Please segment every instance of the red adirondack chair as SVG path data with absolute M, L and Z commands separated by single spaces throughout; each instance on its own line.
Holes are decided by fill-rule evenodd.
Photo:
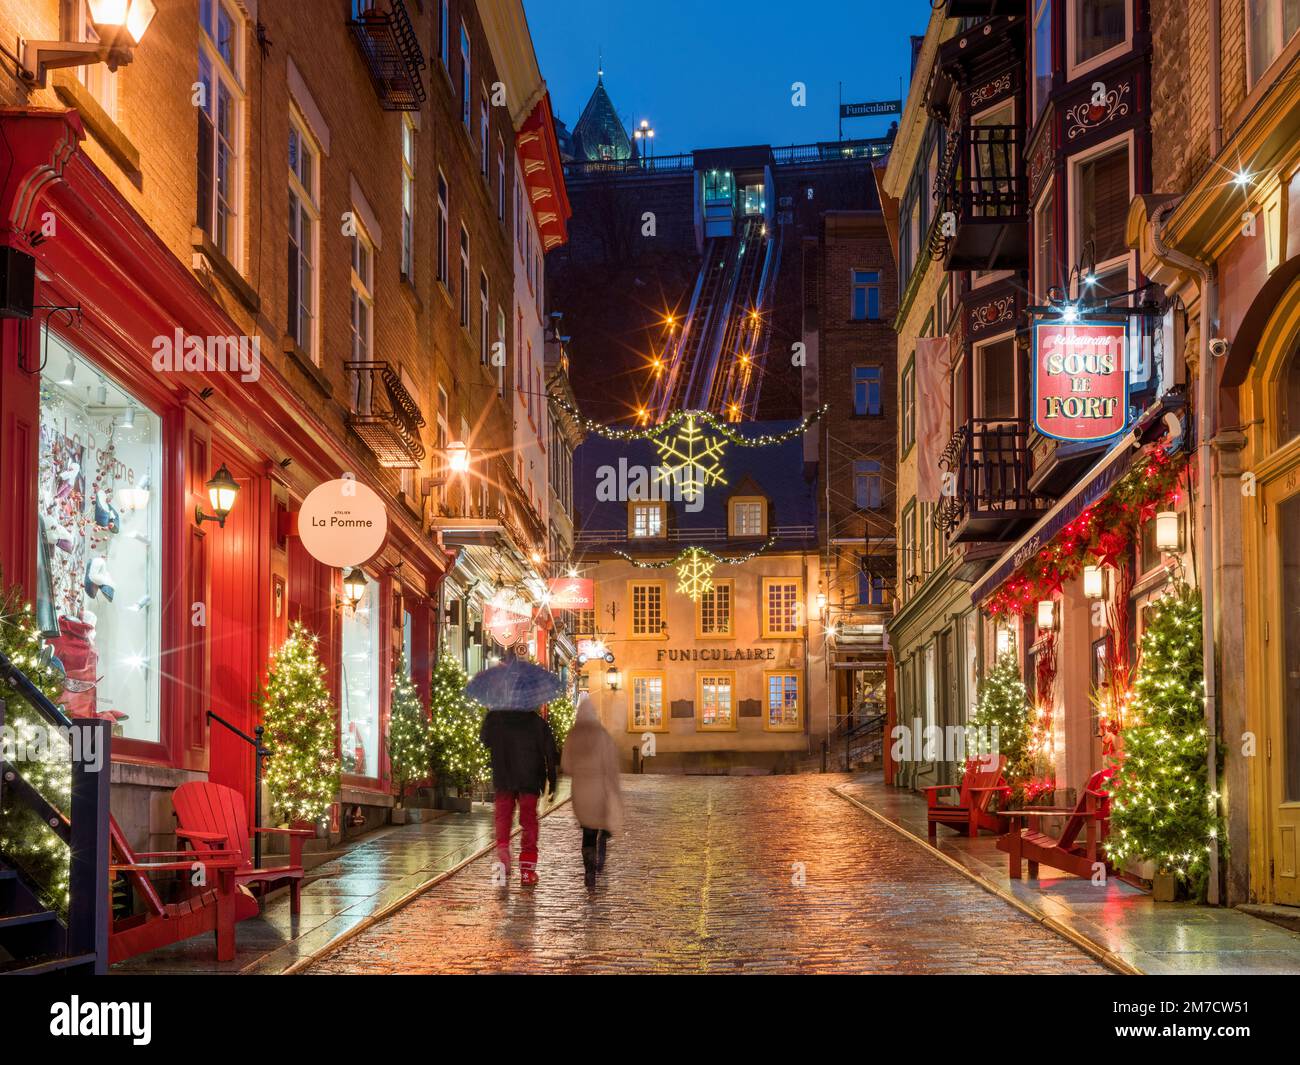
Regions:
M 995 832 L 1004 832 L 1007 826 L 1000 814 L 988 810 L 993 795 L 1010 795 L 1010 790 L 1002 776 L 1006 756 L 999 756 L 996 769 L 989 769 L 987 761 L 979 759 L 968 760 L 960 786 L 955 784 L 933 785 L 925 788 L 928 806 L 927 815 L 927 829 L 929 841 L 936 842 L 938 823 L 965 830 L 969 837 L 976 837 L 980 828 Z M 940 792 L 958 791 L 956 803 L 940 803 Z
M 215 932 L 218 961 L 231 961 L 235 955 L 235 922 L 258 913 L 258 902 L 247 890 L 238 887 L 234 878 L 240 859 L 232 852 L 214 849 L 203 857 L 210 884 L 178 902 L 164 903 L 149 877 L 149 873 L 178 872 L 191 875 L 197 857 L 193 851 L 133 852 L 116 821 L 110 817 L 111 873 L 126 875 L 143 905 L 143 912 L 113 921 L 109 936 L 109 964 L 208 932 Z
M 1021 879 L 1021 862 L 1027 860 L 1030 878 L 1038 879 L 1040 863 L 1083 878 L 1091 877 L 1095 864 L 1099 861 L 1100 847 L 1108 833 L 1109 795 L 1106 786 L 1111 771 L 1101 770 L 1092 775 L 1073 809 L 1034 808 L 1005 811 L 1007 818 L 1027 821 L 1050 816 L 1066 816 L 1066 821 L 1055 839 L 1032 827 L 1016 828 L 997 841 L 998 848 L 1009 853 L 1009 876 L 1014 879 Z M 1085 836 L 1084 843 L 1078 842 L 1081 831 Z M 1105 862 L 1108 873 L 1112 868 Z
M 287 835 L 290 843 L 289 864 L 270 868 L 255 868 L 250 855 L 250 832 L 246 817 L 243 797 L 231 788 L 209 782 L 191 782 L 179 786 L 173 794 L 173 805 L 178 822 L 177 837 L 190 843 L 196 851 L 228 849 L 237 853 L 239 864 L 234 874 L 236 883 L 242 885 L 259 884 L 263 895 L 274 886 L 287 882 L 291 892 L 291 913 L 300 913 L 300 889 L 304 872 L 301 858 L 303 839 L 315 836 L 312 830 L 259 827 L 253 830 L 260 834 Z

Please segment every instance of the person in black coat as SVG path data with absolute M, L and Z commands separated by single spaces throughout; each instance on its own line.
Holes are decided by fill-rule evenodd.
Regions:
M 548 786 L 552 799 L 556 792 L 559 756 L 550 724 L 535 710 L 498 709 L 487 711 L 481 728 L 480 739 L 491 755 L 492 780 L 495 797 L 495 830 L 498 859 L 508 873 L 510 865 L 510 837 L 517 803 L 521 828 L 520 868 L 522 885 L 529 886 L 537 884 L 538 798 Z

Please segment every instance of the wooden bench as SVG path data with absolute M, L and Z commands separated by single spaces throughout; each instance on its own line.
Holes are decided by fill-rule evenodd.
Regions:
M 109 964 L 208 932 L 215 933 L 217 960 L 226 962 L 235 959 L 235 922 L 258 914 L 258 901 L 245 889 L 239 888 L 234 877 L 240 859 L 232 851 L 212 849 L 200 856 L 191 851 L 133 852 L 117 822 L 110 817 L 110 870 L 113 875 L 125 874 L 144 908 L 142 912 L 113 920 L 109 936 Z M 205 868 L 206 883 L 195 888 L 178 902 L 164 903 L 149 874 L 165 872 L 184 873 L 187 887 L 199 861 Z
M 932 785 L 924 789 L 927 799 L 927 830 L 930 843 L 936 842 L 937 824 L 945 824 L 965 831 L 969 837 L 976 837 L 980 828 L 993 832 L 1005 832 L 1007 826 L 1000 813 L 991 812 L 988 807 L 994 795 L 1009 795 L 1011 790 L 1001 775 L 1005 764 L 1005 756 L 999 756 L 996 768 L 990 768 L 990 760 L 972 759 L 967 762 L 961 784 Z M 940 802 L 940 793 L 954 791 L 958 792 L 955 804 Z
M 1062 816 L 1066 819 L 1059 834 L 1054 838 L 1033 827 L 1017 828 L 998 840 L 997 847 L 1009 854 L 1009 874 L 1012 879 L 1020 879 L 1022 861 L 1027 862 L 1030 878 L 1038 878 L 1040 864 L 1080 877 L 1091 878 L 1099 861 L 1109 874 L 1111 868 L 1099 851 L 1108 831 L 1109 794 L 1105 787 L 1111 771 L 1101 770 L 1092 775 L 1073 809 L 1035 808 L 1005 811 L 1009 819 L 1031 821 L 1045 817 Z M 1085 838 L 1081 845 L 1078 839 L 1082 832 Z
M 292 914 L 300 913 L 300 889 L 304 872 L 301 859 L 303 839 L 315 837 L 314 830 L 258 827 L 252 830 L 258 834 L 288 836 L 290 845 L 289 864 L 268 868 L 258 868 L 253 864 L 249 851 L 250 834 L 243 797 L 231 788 L 209 782 L 192 782 L 180 786 L 173 794 L 173 804 L 178 822 L 177 837 L 190 843 L 196 851 L 229 849 L 237 854 L 239 862 L 233 876 L 238 885 L 259 885 L 262 894 L 283 883 L 289 884 Z

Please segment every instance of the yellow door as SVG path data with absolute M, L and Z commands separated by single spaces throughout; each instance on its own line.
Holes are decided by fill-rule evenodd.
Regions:
M 1270 868 L 1275 902 L 1300 906 L 1300 479 L 1294 469 L 1265 488 L 1265 537 L 1266 578 L 1260 589 L 1267 625 L 1265 634 L 1269 668 L 1265 714 L 1266 730 L 1262 753 L 1267 760 L 1268 808 L 1272 824 L 1270 836 Z

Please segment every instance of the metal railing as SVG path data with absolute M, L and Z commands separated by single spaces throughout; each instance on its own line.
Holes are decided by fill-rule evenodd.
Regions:
M 1030 489 L 1029 422 L 1024 419 L 972 419 L 957 429 L 939 460 L 940 467 L 955 474 L 955 492 L 943 499 L 935 512 L 935 521 L 940 527 L 950 531 L 966 516 L 974 512 L 989 514 L 1004 512 L 1010 516 L 1038 509 L 1046 504 L 1046 500 Z
M 772 147 L 773 162 L 777 167 L 815 163 L 851 162 L 883 157 L 892 149 L 892 137 L 875 138 Z M 570 178 L 606 175 L 627 175 L 692 171 L 696 168 L 694 152 L 687 152 L 671 155 L 613 160 L 572 160 L 564 164 L 565 176 Z
M 0 760 L 0 788 L 41 818 L 69 849 L 69 902 L 65 952 L 70 956 L 95 956 L 94 969 L 98 975 L 107 971 L 110 919 L 109 893 L 110 873 L 110 797 L 112 721 L 99 718 L 69 718 L 5 655 L 0 652 L 0 679 L 5 687 L 0 693 L 0 728 L 6 719 L 6 696 L 10 691 L 32 708 L 46 726 L 57 730 L 69 742 L 71 775 L 69 809 L 62 810 L 26 780 L 17 765 Z
M 731 541 L 738 541 L 742 544 L 764 540 L 764 537 L 738 537 L 731 535 L 727 528 L 678 528 L 666 530 L 662 537 L 640 537 L 630 536 L 627 527 L 611 529 L 584 529 L 575 534 L 575 545 L 589 547 L 597 544 L 634 542 L 652 547 L 660 543 L 711 543 Z M 777 526 L 770 527 L 768 535 L 774 537 L 777 543 L 784 541 L 813 541 L 817 535 L 815 526 L 806 524 Z
M 263 763 L 265 758 L 270 756 L 274 753 L 262 745 L 264 727 L 260 724 L 253 729 L 255 736 L 251 736 L 209 709 L 206 715 L 208 719 L 215 721 L 254 748 L 254 775 L 255 779 L 254 798 L 253 845 L 254 856 L 253 860 L 254 868 L 261 868 L 261 833 L 257 831 L 262 825 L 262 789 Z
M 842 763 L 844 771 L 849 771 L 854 763 L 883 752 L 885 713 L 850 715 L 840 720 L 822 742 L 822 772 L 828 772 L 830 759 L 838 746 L 842 745 Z

